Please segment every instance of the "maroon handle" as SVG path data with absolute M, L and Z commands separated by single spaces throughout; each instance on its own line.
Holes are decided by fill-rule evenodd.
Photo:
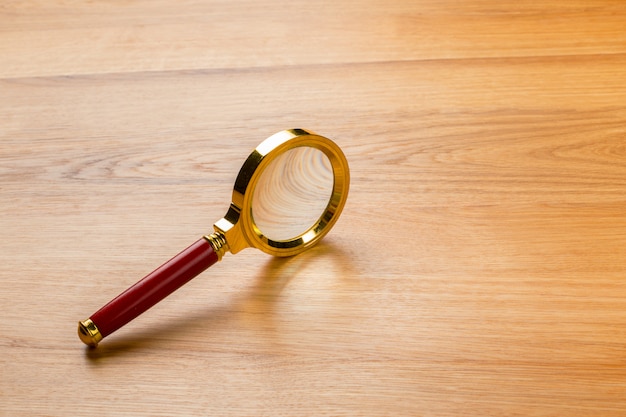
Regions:
M 90 319 L 99 331 L 102 337 L 106 337 L 131 321 L 182 286 L 196 276 L 218 261 L 218 257 L 212 246 L 205 238 L 201 238 L 190 246 L 149 274 L 115 298 L 92 315 Z

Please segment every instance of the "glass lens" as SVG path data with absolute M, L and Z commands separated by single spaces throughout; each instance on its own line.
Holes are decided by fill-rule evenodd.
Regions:
M 331 197 L 333 188 L 333 175 L 331 163 L 326 155 L 320 150 L 310 147 L 298 147 L 287 151 L 271 162 L 263 172 L 253 193 L 252 208 L 252 215 L 254 223 L 264 236 L 275 241 L 283 241 L 290 240 L 306 232 L 315 225 L 323 214 Z

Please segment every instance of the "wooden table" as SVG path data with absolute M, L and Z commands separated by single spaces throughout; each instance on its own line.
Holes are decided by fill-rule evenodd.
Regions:
M 361 416 L 622 416 L 626 415 L 626 5 L 623 1 L 334 1 L 152 2 L 6 2 L 0 6 L 0 295 L 0 416 L 228 416 Z M 233 182 L 243 160 L 260 141 L 279 130 L 302 126 L 334 139 L 345 151 L 352 170 L 351 194 L 341 219 L 320 246 L 295 258 L 274 259 L 252 248 L 224 260 L 92 350 L 80 344 L 75 324 L 172 255 L 208 231 L 227 209 Z

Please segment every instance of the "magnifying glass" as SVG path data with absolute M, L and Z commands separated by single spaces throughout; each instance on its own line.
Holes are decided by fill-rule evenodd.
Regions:
M 246 248 L 253 247 L 275 256 L 292 256 L 307 250 L 324 237 L 336 222 L 345 204 L 349 188 L 349 169 L 346 158 L 340 148 L 330 139 L 302 129 L 293 129 L 279 132 L 262 142 L 248 157 L 240 170 L 235 182 L 230 206 L 225 216 L 214 224 L 214 233 L 206 235 L 152 272 L 105 305 L 87 319 L 79 322 L 78 335 L 85 344 L 95 347 L 104 338 L 124 326 L 222 258 L 226 252 L 237 253 Z

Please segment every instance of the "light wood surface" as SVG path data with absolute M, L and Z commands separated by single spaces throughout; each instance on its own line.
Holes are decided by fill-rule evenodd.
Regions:
M 33 1 L 0 3 L 0 307 L 0 416 L 132 415 L 137 416 L 369 415 L 374 416 L 626 416 L 626 4 L 622 1 L 332 1 L 153 1 L 115 2 Z M 91 351 L 76 338 L 76 323 L 207 231 L 225 213 L 236 173 L 251 149 L 270 134 L 291 127 L 306 127 L 335 140 L 346 152 L 352 171 L 351 194 L 341 219 L 322 244 L 295 259 L 274 259 L 252 249 L 231 255 Z

